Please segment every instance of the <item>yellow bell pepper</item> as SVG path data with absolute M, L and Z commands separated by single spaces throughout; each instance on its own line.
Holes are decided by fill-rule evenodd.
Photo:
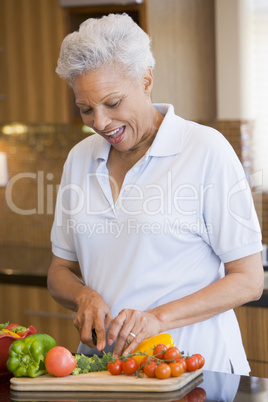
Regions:
M 8 330 L 4 328 L 3 327 L 2 331 L 8 334 L 17 338 L 21 338 L 19 337 L 21 336 L 16 333 L 12 331 Z
M 138 353 L 140 352 L 145 353 L 149 355 L 153 355 L 153 351 L 155 346 L 158 344 L 163 344 L 167 346 L 167 348 L 171 347 L 175 345 L 174 341 L 170 334 L 166 333 L 162 333 L 147 339 L 141 342 L 133 352 L 134 353 Z M 136 355 L 138 356 L 133 356 L 135 360 L 139 362 L 139 363 L 143 360 L 144 356 L 142 355 Z

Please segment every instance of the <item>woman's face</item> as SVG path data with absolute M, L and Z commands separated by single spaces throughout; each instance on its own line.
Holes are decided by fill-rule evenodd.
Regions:
M 127 77 L 119 66 L 107 66 L 95 72 L 89 72 L 81 76 L 76 77 L 73 83 L 73 89 L 77 106 L 79 107 L 84 124 L 90 127 L 97 133 L 103 137 L 115 148 L 119 151 L 131 151 L 137 149 L 144 144 L 150 141 L 150 138 L 156 134 L 154 122 L 155 116 L 155 109 L 152 105 L 150 97 L 153 79 L 150 69 L 140 81 L 134 81 Z

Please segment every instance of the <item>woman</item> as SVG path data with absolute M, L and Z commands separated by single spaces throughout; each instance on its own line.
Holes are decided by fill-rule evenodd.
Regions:
M 260 257 L 261 245 L 261 233 L 248 186 L 240 163 L 231 147 L 221 134 L 214 130 L 185 120 L 175 115 L 172 105 L 151 103 L 154 61 L 150 48 L 150 38 L 126 15 L 111 15 L 98 19 L 89 19 L 81 25 L 79 31 L 68 35 L 63 42 L 56 72 L 68 81 L 73 90 L 84 123 L 97 133 L 78 144 L 72 149 L 65 164 L 59 193 L 51 238 L 54 255 L 48 275 L 48 288 L 55 300 L 76 313 L 74 323 L 82 340 L 78 351 L 89 354 L 112 349 L 115 356 L 131 353 L 142 340 L 162 332 L 169 332 L 180 349 L 190 353 L 202 353 L 206 360 L 205 369 L 246 374 L 249 370 L 233 308 L 261 296 L 263 281 L 263 270 Z M 93 328 L 97 336 L 97 350 L 92 339 Z

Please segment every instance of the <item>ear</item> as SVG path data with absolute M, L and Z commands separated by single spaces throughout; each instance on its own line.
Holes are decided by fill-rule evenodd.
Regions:
M 153 77 L 152 70 L 149 68 L 148 68 L 145 73 L 143 77 L 143 84 L 145 93 L 149 96 L 151 95 L 153 84 Z

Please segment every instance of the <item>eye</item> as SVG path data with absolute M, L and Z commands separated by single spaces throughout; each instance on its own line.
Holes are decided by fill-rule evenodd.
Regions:
M 80 113 L 85 115 L 89 115 L 92 111 L 92 109 L 90 108 L 88 109 L 83 109 L 85 110 L 80 109 Z
M 110 104 L 106 105 L 110 108 L 117 108 L 115 107 L 119 106 L 120 102 L 121 104 L 121 99 L 116 102 L 112 104 Z

